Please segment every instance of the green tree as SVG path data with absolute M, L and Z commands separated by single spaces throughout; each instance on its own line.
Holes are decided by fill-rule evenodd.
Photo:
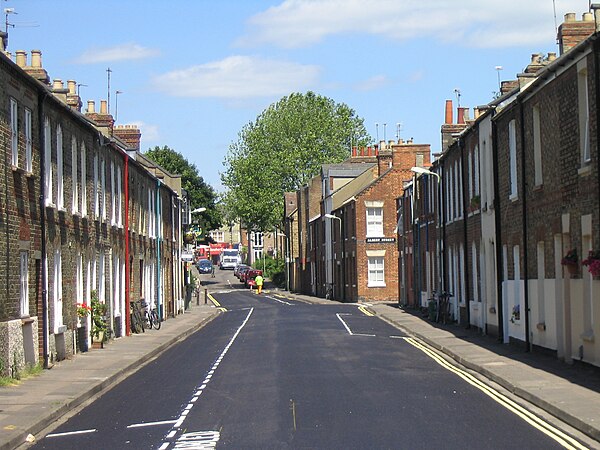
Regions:
M 217 208 L 218 195 L 210 185 L 206 183 L 200 175 L 195 165 L 190 163 L 182 154 L 166 146 L 160 147 L 156 146 L 145 153 L 149 158 L 168 171 L 173 174 L 179 174 L 182 178 L 182 186 L 188 193 L 190 203 L 192 208 L 205 207 L 206 211 L 201 214 L 202 218 L 202 224 L 206 231 L 214 230 L 221 226 L 222 218 L 221 208 Z
M 229 213 L 240 218 L 246 227 L 257 230 L 270 230 L 282 221 L 283 215 L 283 193 L 297 190 L 317 174 L 323 164 L 341 162 L 348 158 L 351 146 L 364 146 L 370 141 L 363 122 L 350 107 L 308 91 L 306 94 L 294 93 L 281 99 L 262 112 L 255 121 L 245 125 L 238 135 L 238 140 L 231 144 L 224 163 L 226 169 L 221 178 L 228 191 L 224 199 Z

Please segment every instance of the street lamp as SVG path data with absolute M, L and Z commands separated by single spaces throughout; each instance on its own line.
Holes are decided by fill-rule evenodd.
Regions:
M 206 211 L 206 208 L 204 207 L 201 207 L 197 208 L 191 211 L 191 214 L 200 213 Z
M 427 169 L 420 167 L 412 167 L 410 170 L 415 173 L 420 174 L 424 174 L 436 176 L 438 179 L 438 183 L 441 182 L 441 178 L 439 174 L 431 171 Z
M 345 241 L 342 235 L 342 218 L 332 214 L 325 214 L 324 217 L 334 220 L 338 220 L 340 225 L 339 229 L 339 233 L 341 242 L 342 258 L 341 256 L 342 274 L 342 300 L 344 303 L 346 299 L 345 282 L 345 261 L 344 257 L 345 251 Z

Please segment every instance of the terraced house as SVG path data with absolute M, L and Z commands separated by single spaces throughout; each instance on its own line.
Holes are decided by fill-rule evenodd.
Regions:
M 3 149 L 0 209 L 0 280 L 0 370 L 3 375 L 14 375 L 27 364 L 35 364 L 41 360 L 46 367 L 87 347 L 92 337 L 90 316 L 80 317 L 77 313 L 78 304 L 89 304 L 94 293 L 106 308 L 105 319 L 112 338 L 130 334 L 129 318 L 130 303 L 143 297 L 165 320 L 181 309 L 182 273 L 180 260 L 181 180 L 145 159 L 139 152 L 140 134 L 136 127 L 117 127 L 103 100 L 98 113 L 93 101 L 88 102 L 87 111 L 81 112 L 82 103 L 76 91 L 76 81 L 69 80 L 66 87 L 59 78 L 51 82 L 41 63 L 41 51 L 32 51 L 30 65 L 26 51 L 16 51 L 15 60 L 5 52 L 0 52 L 0 135 Z
M 452 316 L 455 321 L 528 348 L 554 352 L 565 361 L 579 360 L 600 366 L 600 348 L 597 337 L 600 332 L 600 189 L 599 165 L 600 45 L 597 25 L 600 21 L 590 13 L 585 13 L 579 21 L 574 14 L 567 14 L 559 30 L 560 54 L 532 55 L 531 61 L 517 79 L 503 83 L 502 95 L 476 111 L 474 120 L 464 120 L 460 128 L 453 130 L 445 124 L 441 129 L 453 132 L 443 136 L 444 149 L 431 166 L 416 176 L 401 199 L 399 236 L 402 264 L 411 274 L 401 303 L 424 307 L 435 292 L 448 291 L 452 293 Z M 423 222 L 436 233 L 433 243 L 423 238 Z

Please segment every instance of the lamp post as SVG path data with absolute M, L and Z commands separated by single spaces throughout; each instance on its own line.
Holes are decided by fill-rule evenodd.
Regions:
M 115 93 L 115 122 L 117 122 L 118 118 L 118 96 L 123 93 L 123 91 L 117 90 Z
M 344 257 L 345 251 L 345 240 L 342 234 L 342 218 L 332 214 L 325 214 L 324 217 L 334 220 L 339 220 L 339 233 L 341 244 L 342 258 L 341 256 L 342 276 L 342 300 L 344 303 L 346 299 L 345 282 L 345 261 Z

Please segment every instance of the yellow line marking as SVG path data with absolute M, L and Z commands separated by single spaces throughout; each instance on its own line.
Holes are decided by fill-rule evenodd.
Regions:
M 226 308 L 221 306 L 221 305 L 211 294 L 207 294 L 207 295 L 210 300 L 219 310 L 223 312 L 227 312 L 227 310 Z
M 537 429 L 556 441 L 564 447 L 571 450 L 580 449 L 588 449 L 577 441 L 549 423 L 540 418 L 504 395 L 485 384 L 467 372 L 455 366 L 443 358 L 418 339 L 404 336 L 404 340 L 422 351 L 443 367 L 457 375 L 473 386 L 477 388 L 487 395 L 495 401 L 509 410 Z
M 373 316 L 376 314 L 374 314 L 366 308 L 363 306 L 358 307 L 358 309 L 364 314 L 368 316 Z

